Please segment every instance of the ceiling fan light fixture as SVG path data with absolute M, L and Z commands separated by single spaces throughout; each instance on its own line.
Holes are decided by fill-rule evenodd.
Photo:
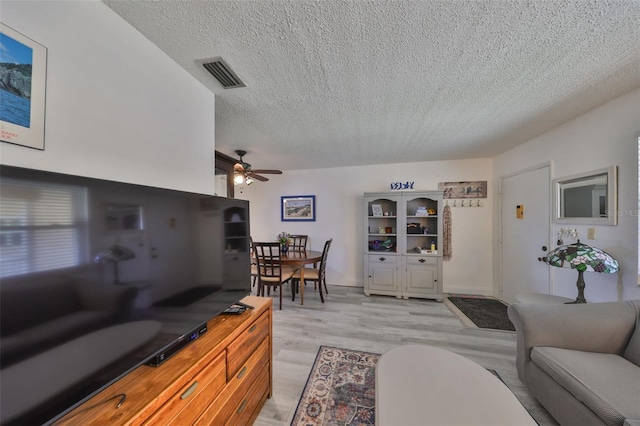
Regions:
M 234 181 L 235 185 L 240 185 L 244 183 L 248 185 L 257 180 L 264 182 L 270 180 L 261 174 L 282 174 L 282 171 L 273 169 L 253 169 L 251 165 L 243 160 L 243 156 L 247 154 L 247 151 L 239 149 L 234 151 L 239 157 L 239 158 L 234 165 L 234 170 L 235 174 Z

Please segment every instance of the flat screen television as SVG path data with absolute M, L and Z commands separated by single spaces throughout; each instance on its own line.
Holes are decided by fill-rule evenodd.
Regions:
M 177 343 L 195 339 L 203 332 L 208 321 L 251 292 L 248 201 L 0 165 L 0 424 L 5 425 L 49 424 L 138 366 L 171 353 Z

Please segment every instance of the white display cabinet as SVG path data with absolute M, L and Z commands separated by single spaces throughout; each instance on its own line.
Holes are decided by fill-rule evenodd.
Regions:
M 381 193 L 364 193 L 365 228 L 364 257 L 364 289 L 365 295 L 377 294 L 394 296 L 400 298 L 430 298 L 442 301 L 443 297 L 442 266 L 442 220 L 443 198 L 442 191 L 397 191 Z

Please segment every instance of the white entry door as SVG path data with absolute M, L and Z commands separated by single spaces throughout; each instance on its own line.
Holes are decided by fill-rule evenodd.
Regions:
M 549 266 L 537 258 L 545 256 L 550 247 L 550 170 L 549 165 L 501 179 L 502 188 L 501 213 L 501 287 L 500 298 L 507 303 L 514 303 L 516 295 L 526 293 L 550 293 Z M 522 210 L 522 217 L 518 218 L 518 205 Z

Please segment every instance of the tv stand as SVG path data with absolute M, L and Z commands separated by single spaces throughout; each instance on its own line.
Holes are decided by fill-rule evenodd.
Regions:
M 253 424 L 265 402 L 272 394 L 272 299 L 248 296 L 242 302 L 255 307 L 239 315 L 218 315 L 207 323 L 208 331 L 158 367 L 140 366 L 57 421 L 55 425 L 76 425 L 133 424 L 164 425 L 174 422 L 181 424 Z

